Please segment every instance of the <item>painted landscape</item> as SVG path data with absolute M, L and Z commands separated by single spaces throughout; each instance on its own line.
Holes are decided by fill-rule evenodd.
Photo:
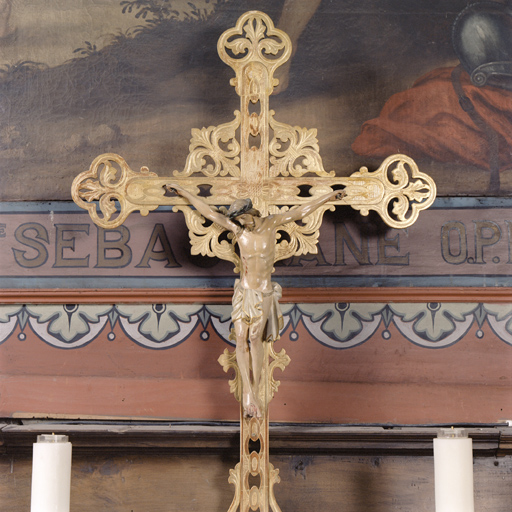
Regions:
M 290 66 L 278 75 L 282 83 L 270 100 L 278 121 L 317 129 L 325 168 L 347 176 L 363 165 L 375 169 L 387 154 L 403 152 L 416 159 L 421 169 L 435 178 L 441 195 L 506 195 L 512 188 L 512 155 L 507 137 L 499 132 L 499 187 L 491 187 L 488 142 L 460 109 L 448 75 L 459 62 L 452 41 L 452 27 L 467 1 L 344 0 L 335 2 L 302 0 L 272 1 L 201 0 L 179 4 L 168 0 L 99 1 L 120 19 L 111 23 L 111 31 L 96 39 L 86 33 L 102 20 L 91 17 L 92 0 L 74 6 L 72 27 L 85 26 L 84 41 L 75 43 L 57 63 L 49 42 L 55 35 L 52 19 L 61 19 L 65 0 L 49 4 L 37 2 L 16 15 L 18 4 L 3 0 L 6 16 L 0 46 L 0 201 L 41 200 L 70 200 L 71 181 L 99 154 L 111 151 L 122 155 L 134 170 L 144 165 L 161 175 L 170 175 L 173 169 L 181 169 L 187 156 L 191 129 L 230 121 L 240 102 L 229 82 L 233 72 L 217 57 L 216 42 L 223 31 L 233 26 L 241 14 L 254 8 L 270 14 L 277 26 L 289 32 L 296 47 Z M 509 90 L 488 86 L 478 89 L 461 81 L 473 100 L 488 88 L 501 126 L 494 128 L 507 133 L 512 115 L 502 107 L 511 104 Z M 47 36 L 30 37 L 22 22 L 29 12 L 34 24 L 39 18 L 49 24 Z M 475 133 L 474 139 L 467 139 L 466 132 Z

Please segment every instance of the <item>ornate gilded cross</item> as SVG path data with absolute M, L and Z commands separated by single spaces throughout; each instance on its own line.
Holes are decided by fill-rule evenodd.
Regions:
M 241 16 L 234 27 L 223 33 L 218 42 L 218 51 L 222 60 L 234 69 L 236 76 L 230 80 L 240 98 L 240 107 L 232 121 L 216 126 L 193 130 L 189 153 L 183 171 L 174 171 L 172 177 L 160 177 L 144 166 L 139 172 L 132 171 L 123 158 L 115 154 L 103 154 L 94 160 L 89 170 L 77 176 L 72 185 L 73 200 L 81 207 L 88 210 L 93 221 L 102 228 L 114 228 L 122 224 L 130 213 L 137 210 L 144 216 L 161 205 L 170 205 L 184 213 L 192 245 L 192 253 L 219 257 L 233 262 L 238 272 L 239 261 L 234 249 L 234 241 L 225 239 L 223 228 L 215 224 L 206 227 L 203 218 L 179 196 L 166 195 L 165 184 L 176 183 L 213 206 L 224 207 L 238 198 L 250 197 L 255 207 L 265 216 L 311 200 L 336 188 L 345 189 L 346 197 L 320 207 L 300 224 L 291 222 L 282 227 L 287 236 L 276 241 L 276 260 L 307 253 L 316 253 L 320 225 L 325 211 L 339 205 L 348 205 L 366 215 L 372 210 L 376 210 L 388 225 L 395 228 L 404 228 L 414 223 L 420 211 L 429 207 L 435 199 L 436 187 L 432 179 L 419 171 L 413 160 L 403 155 L 390 155 L 374 173 L 364 167 L 349 177 L 336 177 L 335 171 L 324 171 L 315 130 L 287 125 L 276 120 L 274 111 L 269 109 L 269 98 L 278 82 L 273 73 L 291 56 L 291 42 L 285 33 L 275 28 L 270 18 L 261 12 L 250 11 Z M 263 418 L 245 418 L 241 412 L 241 461 L 230 474 L 230 482 L 235 484 L 235 497 L 228 512 L 255 510 L 280 512 L 273 493 L 273 484 L 279 481 L 278 472 L 268 461 L 268 405 L 279 384 L 273 377 L 273 370 L 277 367 L 283 370 L 290 360 L 284 351 L 275 354 L 272 343 L 265 343 L 266 354 L 260 395 L 263 411 Z M 225 370 L 235 368 L 236 376 L 230 383 L 232 391 L 240 402 L 241 384 L 234 352 L 226 351 L 219 359 Z
M 319 152 L 316 129 L 308 129 L 277 122 L 274 111 L 269 109 L 269 98 L 278 81 L 274 76 L 276 69 L 290 58 L 291 42 L 285 33 L 275 28 L 270 18 L 262 13 L 251 11 L 240 17 L 235 27 L 224 32 L 217 43 L 220 58 L 235 70 L 236 76 L 231 82 L 240 98 L 240 111 L 235 111 L 234 120 L 217 126 L 192 130 L 191 148 L 183 171 L 174 171 L 173 177 L 160 177 L 143 166 L 139 172 L 131 170 L 123 158 L 115 154 L 103 154 L 94 160 L 89 170 L 77 176 L 72 185 L 72 199 L 81 207 L 87 210 L 95 223 L 104 228 L 114 228 L 122 224 L 130 213 L 138 209 L 143 216 L 162 205 L 173 205 L 184 212 L 191 236 L 192 252 L 233 261 L 237 268 L 237 258 L 229 243 L 219 240 L 222 228 L 204 228 L 202 219 L 179 197 L 165 196 L 164 185 L 174 181 L 196 195 L 203 186 L 204 199 L 211 205 L 230 205 L 235 198 L 249 197 L 264 216 L 281 208 L 301 204 L 338 186 L 345 189 L 346 197 L 321 208 L 302 226 L 288 225 L 289 240 L 279 241 L 276 260 L 317 251 L 318 232 L 324 212 L 338 204 L 348 204 L 366 216 L 370 210 L 376 210 L 388 225 L 395 228 L 404 228 L 414 223 L 420 210 L 428 208 L 435 199 L 436 187 L 432 179 L 419 171 L 413 160 L 403 155 L 394 155 L 386 159 L 377 171 L 370 172 L 364 167 L 349 177 L 336 177 L 334 171 L 325 172 Z

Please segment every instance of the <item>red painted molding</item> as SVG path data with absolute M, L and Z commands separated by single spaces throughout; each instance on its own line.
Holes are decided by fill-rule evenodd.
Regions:
M 114 304 L 189 303 L 212 304 L 230 304 L 232 293 L 232 288 L 206 289 L 191 288 L 185 289 L 178 289 L 6 289 L 0 290 L 0 304 Z M 482 288 L 464 287 L 428 288 L 424 287 L 398 288 L 387 287 L 385 288 L 288 288 L 283 290 L 282 303 L 320 303 L 345 302 L 352 303 L 397 302 L 401 303 L 446 302 L 512 303 L 512 288 Z

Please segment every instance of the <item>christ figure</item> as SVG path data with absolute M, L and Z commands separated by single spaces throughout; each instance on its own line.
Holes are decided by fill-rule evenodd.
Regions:
M 345 196 L 345 192 L 333 191 L 284 212 L 261 217 L 260 212 L 253 208 L 251 199 L 237 199 L 225 214 L 213 209 L 199 197 L 188 192 L 177 184 L 170 184 L 165 188 L 185 198 L 204 217 L 233 233 L 240 252 L 241 265 L 240 278 L 236 280 L 234 286 L 232 319 L 236 340 L 236 358 L 242 380 L 242 406 L 246 417 L 262 417 L 262 407 L 258 393 L 264 361 L 264 342 L 277 339 L 282 318 L 278 303 L 282 293 L 280 285 L 270 280 L 275 260 L 276 235 L 279 228 L 285 224 L 302 219 L 330 200 L 340 200 Z

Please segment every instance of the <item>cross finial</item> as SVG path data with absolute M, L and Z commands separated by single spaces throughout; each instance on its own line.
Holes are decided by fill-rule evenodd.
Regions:
M 88 210 L 94 222 L 105 229 L 120 226 L 131 212 L 138 210 L 144 216 L 161 205 L 171 205 L 184 212 L 190 235 L 193 253 L 220 257 L 234 262 L 236 271 L 238 259 L 231 243 L 221 239 L 223 229 L 216 225 L 206 228 L 202 217 L 181 198 L 165 195 L 164 185 L 175 181 L 194 194 L 207 190 L 204 200 L 210 205 L 227 206 L 237 198 L 250 197 L 256 208 L 266 215 L 306 202 L 337 187 L 345 189 L 346 197 L 340 201 L 333 201 L 315 211 L 301 226 L 294 223 L 284 226 L 288 240 L 280 239 L 276 251 L 276 260 L 315 251 L 323 213 L 337 204 L 348 204 L 365 215 L 374 209 L 390 227 L 403 228 L 414 223 L 420 211 L 429 207 L 435 199 L 436 187 L 432 179 L 420 171 L 412 159 L 403 155 L 390 155 L 374 173 L 363 167 L 349 177 L 337 177 L 334 171 L 325 172 L 319 150 L 316 130 L 287 125 L 276 120 L 274 111 L 269 109 L 269 98 L 278 82 L 273 72 L 291 56 L 291 43 L 287 35 L 275 27 L 267 14 L 251 11 L 241 16 L 235 26 L 223 33 L 218 42 L 219 55 L 236 73 L 231 82 L 240 98 L 240 110 L 235 112 L 233 120 L 216 126 L 192 130 L 189 155 L 182 171 L 174 171 L 172 177 L 160 177 L 145 167 L 138 172 L 132 171 L 121 156 L 114 154 L 101 155 L 94 160 L 89 170 L 77 176 L 72 185 L 73 199 L 79 206 Z

